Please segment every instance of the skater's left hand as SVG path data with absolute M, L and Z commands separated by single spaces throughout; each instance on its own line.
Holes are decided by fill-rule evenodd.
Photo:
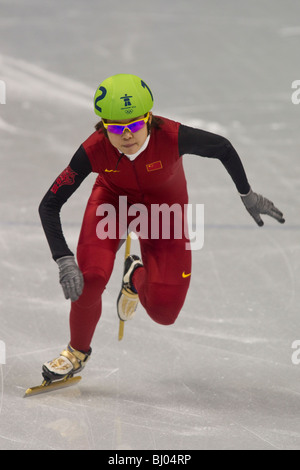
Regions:
M 283 213 L 278 209 L 274 205 L 271 201 L 261 195 L 254 192 L 250 188 L 250 192 L 247 195 L 241 196 L 241 198 L 246 208 L 255 221 L 259 226 L 263 226 L 264 224 L 263 220 L 261 219 L 260 214 L 265 214 L 270 216 L 277 220 L 280 223 L 284 223 L 285 219 L 283 217 Z

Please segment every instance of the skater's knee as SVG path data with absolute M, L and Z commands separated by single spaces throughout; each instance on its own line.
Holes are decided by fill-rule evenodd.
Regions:
M 175 311 L 170 312 L 155 310 L 149 310 L 151 311 L 147 311 L 147 312 L 152 320 L 161 325 L 168 326 L 174 324 L 179 314 L 179 312 L 173 312 Z
M 177 288 L 177 296 L 174 290 L 174 286 L 158 285 L 154 286 L 152 285 L 148 293 L 147 299 L 145 303 L 145 307 L 148 314 L 154 322 L 164 325 L 170 325 L 174 324 L 182 308 L 185 298 L 185 294 L 180 296 Z
M 82 271 L 83 273 L 84 280 L 85 284 L 91 284 L 95 283 L 99 284 L 103 284 L 105 285 L 107 281 L 106 280 L 107 277 L 105 273 L 101 268 L 95 267 L 87 267 Z
M 152 319 L 152 320 L 161 325 L 173 325 L 177 319 L 181 309 L 182 305 L 178 303 L 175 299 L 169 299 L 165 297 L 158 298 L 150 300 L 149 301 L 146 309 L 148 314 Z
M 84 286 L 82 294 L 76 303 L 79 307 L 81 306 L 86 309 L 91 307 L 97 303 L 101 302 L 101 297 L 107 283 L 105 275 L 100 269 L 89 268 L 83 271 L 84 282 Z

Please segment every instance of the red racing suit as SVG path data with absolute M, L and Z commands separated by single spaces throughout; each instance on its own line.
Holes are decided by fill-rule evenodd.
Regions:
M 134 219 L 133 215 L 128 215 L 133 207 L 141 205 L 145 208 L 146 227 L 151 227 L 151 209 L 153 205 L 167 204 L 169 208 L 175 204 L 181 209 L 182 237 L 176 237 L 174 231 L 175 215 L 170 217 L 170 237 L 162 238 L 161 226 L 158 236 L 153 237 L 140 233 L 139 242 L 144 267 L 136 270 L 133 276 L 133 283 L 139 295 L 141 303 L 150 317 L 158 323 L 166 325 L 174 323 L 183 306 L 191 279 L 191 252 L 186 227 L 185 209 L 188 202 L 187 185 L 181 156 L 185 153 L 193 153 L 204 156 L 220 159 L 242 194 L 248 192 L 250 187 L 240 160 L 230 142 L 222 137 L 203 131 L 193 129 L 162 117 L 160 127 L 152 129 L 148 147 L 132 161 L 113 147 L 108 138 L 100 131 L 94 132 L 81 146 L 66 169 L 56 180 L 45 196 L 40 206 L 41 219 L 54 259 L 72 254 L 67 245 L 62 232 L 59 217 L 61 207 L 91 171 L 98 174 L 84 214 L 77 250 L 77 260 L 84 277 L 84 289 L 80 299 L 71 303 L 70 322 L 71 336 L 70 341 L 73 348 L 83 351 L 89 351 L 91 341 L 102 310 L 102 294 L 110 278 L 121 239 L 126 237 L 128 226 Z M 99 208 L 106 204 L 114 208 L 114 221 L 117 225 L 114 237 L 100 238 L 97 229 L 104 215 L 99 215 Z M 127 213 L 125 219 L 120 216 L 120 197 L 127 201 Z

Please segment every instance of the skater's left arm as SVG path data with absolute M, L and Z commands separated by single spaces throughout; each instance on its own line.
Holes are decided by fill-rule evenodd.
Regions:
M 222 136 L 202 130 L 189 127 L 181 124 L 179 130 L 178 142 L 180 155 L 189 154 L 193 154 L 205 157 L 219 159 L 226 169 L 234 182 L 244 204 L 247 210 L 259 226 L 263 226 L 264 224 L 260 216 L 261 214 L 265 214 L 274 218 L 281 223 L 285 222 L 282 212 L 277 209 L 271 201 L 264 197 L 252 191 L 245 172 L 241 159 L 229 140 Z

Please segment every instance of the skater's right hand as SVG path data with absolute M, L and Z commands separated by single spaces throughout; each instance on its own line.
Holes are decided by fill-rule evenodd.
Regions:
M 66 256 L 55 260 L 59 267 L 59 281 L 62 286 L 64 294 L 66 299 L 70 299 L 72 302 L 77 301 L 81 294 L 83 290 L 84 284 L 83 276 L 79 268 L 76 263 L 74 256 Z

